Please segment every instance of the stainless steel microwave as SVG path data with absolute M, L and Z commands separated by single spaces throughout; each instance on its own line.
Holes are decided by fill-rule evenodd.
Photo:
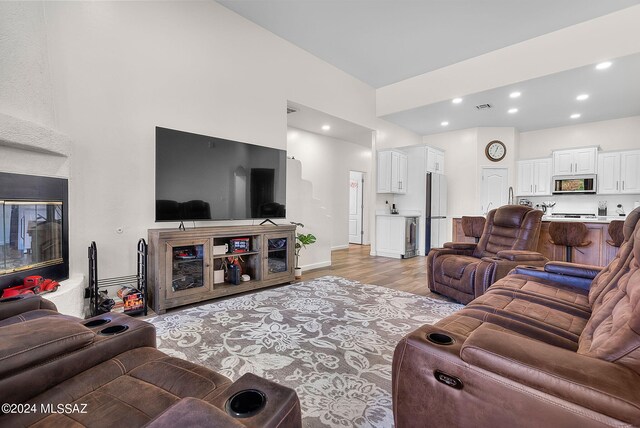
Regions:
M 591 175 L 561 176 L 553 176 L 553 194 L 568 194 L 572 193 L 585 194 L 595 194 L 597 188 L 596 184 L 597 182 L 597 178 L 595 174 Z

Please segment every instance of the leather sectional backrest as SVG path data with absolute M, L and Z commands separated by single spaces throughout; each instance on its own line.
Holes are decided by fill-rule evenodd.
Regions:
M 633 244 L 631 251 L 625 260 L 621 260 L 621 267 L 613 282 L 613 286 L 599 296 L 599 303 L 594 309 L 579 339 L 578 353 L 624 365 L 640 374 L 640 225 L 636 225 L 634 235 L 628 242 Z
M 477 247 L 474 251 L 473 256 L 478 258 L 495 256 L 499 251 L 508 250 L 525 250 L 536 251 L 541 225 L 542 211 L 533 209 L 529 207 L 517 205 L 508 205 L 493 210 L 489 212 L 483 234 L 478 243 Z
M 478 238 L 482 236 L 484 229 L 486 221 L 485 217 L 473 216 L 462 216 L 461 221 L 462 228 L 465 236 Z
M 617 282 L 624 273 L 623 269 L 625 262 L 631 255 L 635 243 L 630 239 L 640 220 L 640 208 L 635 208 L 627 217 L 624 223 L 624 239 L 615 257 L 592 281 L 589 293 L 589 304 L 594 312 L 601 303 L 604 296 L 608 291 L 617 286 Z

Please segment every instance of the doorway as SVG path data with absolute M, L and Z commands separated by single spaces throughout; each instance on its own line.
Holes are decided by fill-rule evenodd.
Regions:
M 349 243 L 359 244 L 362 245 L 364 235 L 363 224 L 364 212 L 363 205 L 364 173 L 357 171 L 350 171 L 349 188 L 349 218 L 348 223 Z
M 492 209 L 497 208 L 508 203 L 508 168 L 500 168 L 482 167 L 481 190 L 481 210 L 483 214 L 485 214 Z

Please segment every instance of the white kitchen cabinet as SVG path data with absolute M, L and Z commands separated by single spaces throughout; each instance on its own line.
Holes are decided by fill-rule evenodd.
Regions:
M 536 196 L 551 195 L 551 159 L 536 159 L 534 160 L 525 160 L 517 162 L 517 179 L 516 194 L 519 196 Z
M 428 172 L 444 174 L 444 152 L 430 147 L 426 147 L 427 171 Z
M 379 256 L 400 258 L 404 255 L 405 247 L 405 226 L 406 220 L 404 216 L 378 215 L 376 218 L 376 254 Z
M 402 194 L 406 193 L 407 185 L 407 158 L 406 154 L 396 151 L 378 151 L 377 193 L 397 193 Z
M 632 150 L 630 151 L 602 153 L 598 158 L 598 194 L 640 194 L 640 150 Z
M 553 176 L 594 174 L 596 173 L 597 159 L 597 146 L 588 148 L 553 151 Z
M 633 151 L 620 152 L 621 160 L 621 193 L 631 193 L 636 194 L 640 193 L 640 150 L 633 150 Z

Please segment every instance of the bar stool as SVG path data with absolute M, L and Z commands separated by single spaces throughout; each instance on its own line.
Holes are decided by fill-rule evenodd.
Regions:
M 474 238 L 476 243 L 478 243 L 479 239 L 482 235 L 484 228 L 486 220 L 484 217 L 478 216 L 462 216 L 461 221 L 462 228 L 465 236 Z
M 606 242 L 610 245 L 616 247 L 620 247 L 624 239 L 624 232 L 623 234 L 624 226 L 624 221 L 618 220 L 612 220 L 608 227 L 608 232 L 611 239 L 607 239 Z
M 555 245 L 562 245 L 566 247 L 566 254 L 565 261 L 570 262 L 572 261 L 572 250 L 574 247 L 581 247 L 590 245 L 592 241 L 585 241 L 588 231 L 586 226 L 584 223 L 574 222 L 551 222 L 549 228 L 549 233 L 551 238 L 550 242 Z M 578 248 L 575 249 L 582 253 Z

